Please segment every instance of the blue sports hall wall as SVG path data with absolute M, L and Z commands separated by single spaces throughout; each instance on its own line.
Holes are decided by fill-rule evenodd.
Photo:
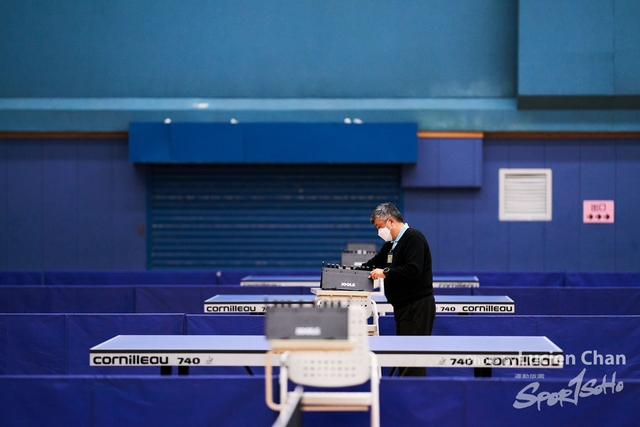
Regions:
M 637 224 L 640 212 L 640 141 L 636 139 L 516 139 L 488 138 L 483 141 L 482 184 L 480 188 L 466 188 L 406 189 L 404 193 L 405 214 L 409 224 L 422 230 L 430 242 L 436 271 L 637 271 L 640 267 L 640 228 Z M 498 217 L 498 168 L 551 168 L 553 175 L 553 220 L 546 222 L 499 222 Z M 582 221 L 583 200 L 615 200 L 615 224 L 586 225 Z
M 0 269 L 38 270 L 52 268 L 68 270 L 97 269 L 115 270 L 145 268 L 145 172 L 128 161 L 127 138 L 0 139 Z
M 633 221 L 639 214 L 638 188 L 640 109 L 632 104 L 638 95 L 638 8 L 636 0 L 606 0 L 586 3 L 576 0 L 468 0 L 396 2 L 257 0 L 191 2 L 154 0 L 97 2 L 54 0 L 36 6 L 17 0 L 0 2 L 0 183 L 0 270 L 109 270 L 146 269 L 146 166 L 133 166 L 127 159 L 126 132 L 131 122 L 171 122 L 229 123 L 233 117 L 241 123 L 271 122 L 342 123 L 345 118 L 360 118 L 366 123 L 415 122 L 419 131 L 516 132 L 636 132 L 635 139 L 616 139 L 603 133 L 596 139 L 497 139 L 488 137 L 476 144 L 482 151 L 480 170 L 472 172 L 454 163 L 442 168 L 450 179 L 468 175 L 473 185 L 467 188 L 405 188 L 403 207 L 409 223 L 425 232 L 433 247 L 436 271 L 638 271 L 640 238 Z M 497 220 L 497 169 L 505 166 L 552 167 L 554 175 L 553 221 L 545 223 L 502 223 Z M 616 95 L 632 101 L 623 108 L 599 103 L 561 107 L 518 108 L 518 96 L 564 96 Z M 586 226 L 579 221 L 580 202 L 584 199 L 615 199 L 617 215 L 614 225 Z M 40 138 L 26 132 L 85 132 L 72 137 Z
M 640 229 L 637 225 L 640 208 L 640 141 L 636 139 L 522 139 L 485 138 L 482 145 L 482 179 L 480 187 L 403 189 L 404 213 L 409 224 L 423 231 L 431 243 L 435 271 L 638 271 L 640 267 Z M 144 167 L 134 165 L 128 161 L 126 139 L 0 139 L 0 270 L 133 270 L 146 268 L 146 188 Z M 502 167 L 547 167 L 553 170 L 553 220 L 548 222 L 498 222 L 498 169 Z M 614 225 L 582 225 L 582 199 L 616 200 L 616 217 Z

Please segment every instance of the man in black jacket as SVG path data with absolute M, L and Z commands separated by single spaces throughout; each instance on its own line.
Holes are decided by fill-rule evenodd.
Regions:
M 385 203 L 378 206 L 371 215 L 371 222 L 376 228 L 380 237 L 386 242 L 378 253 L 364 265 L 374 268 L 369 277 L 373 279 L 383 278 L 385 296 L 394 309 L 397 335 L 431 335 L 436 310 L 433 293 L 432 264 L 430 249 L 427 240 L 421 232 L 408 226 L 397 208 L 392 203 Z M 426 376 L 426 368 L 403 368 L 400 374 L 406 376 Z

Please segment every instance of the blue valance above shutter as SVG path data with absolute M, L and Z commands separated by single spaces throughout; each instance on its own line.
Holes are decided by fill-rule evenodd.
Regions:
M 132 162 L 145 163 L 361 163 L 414 163 L 417 158 L 417 125 L 413 123 L 375 123 L 353 124 L 331 123 L 167 123 L 129 123 L 129 157 Z

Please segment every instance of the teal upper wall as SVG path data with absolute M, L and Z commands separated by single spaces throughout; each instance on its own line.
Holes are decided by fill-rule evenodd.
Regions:
M 592 107 L 618 106 L 622 108 L 640 108 L 640 28 L 638 24 L 640 17 L 640 2 L 635 0 L 521 0 L 519 12 L 518 96 L 541 96 L 553 99 L 555 104 L 546 103 L 548 107 L 564 105 L 562 97 L 577 97 L 583 106 Z
M 17 0 L 5 0 L 0 6 L 0 61 L 3 65 L 0 76 L 0 97 L 72 98 L 76 97 L 227 98 L 349 98 L 512 97 L 516 89 L 517 21 L 517 3 L 510 0 L 381 1 L 343 0 L 236 0 L 232 1 L 130 0 L 59 0 L 34 3 Z
M 640 3 L 636 0 L 521 0 L 520 11 L 519 70 L 518 93 L 522 95 L 640 95 L 640 80 L 637 75 L 640 70 Z
M 407 0 L 400 2 L 376 0 L 275 0 L 197 1 L 161 0 L 113 1 L 53 0 L 37 3 L 15 0 L 0 1 L 0 131 L 125 131 L 131 121 L 172 121 L 227 122 L 232 118 L 245 122 L 333 122 L 356 117 L 368 122 L 415 122 L 423 130 L 579 130 L 612 131 L 640 130 L 639 109 L 583 111 L 579 108 L 558 113 L 552 109 L 531 112 L 517 108 L 518 93 L 544 93 L 546 82 L 555 82 L 553 61 L 568 55 L 549 56 L 539 49 L 567 42 L 569 52 L 583 45 L 595 51 L 615 40 L 614 93 L 629 90 L 637 94 L 638 49 L 640 9 L 630 0 L 583 1 L 571 0 L 540 0 L 544 7 L 530 0 Z M 594 75 L 610 73 L 608 58 L 592 61 Z M 580 81 L 558 73 L 567 82 Z M 556 44 L 558 32 L 566 38 Z M 550 23 L 539 29 L 539 22 Z

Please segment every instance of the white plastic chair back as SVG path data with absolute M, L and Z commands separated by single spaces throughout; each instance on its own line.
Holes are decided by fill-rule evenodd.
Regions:
M 351 351 L 302 351 L 290 352 L 286 357 L 286 364 L 288 368 L 288 376 L 291 381 L 302 385 L 324 387 L 342 387 L 361 384 L 370 379 L 371 373 L 371 361 L 370 357 L 367 324 L 367 317 L 363 306 L 349 306 L 349 338 L 356 345 Z

